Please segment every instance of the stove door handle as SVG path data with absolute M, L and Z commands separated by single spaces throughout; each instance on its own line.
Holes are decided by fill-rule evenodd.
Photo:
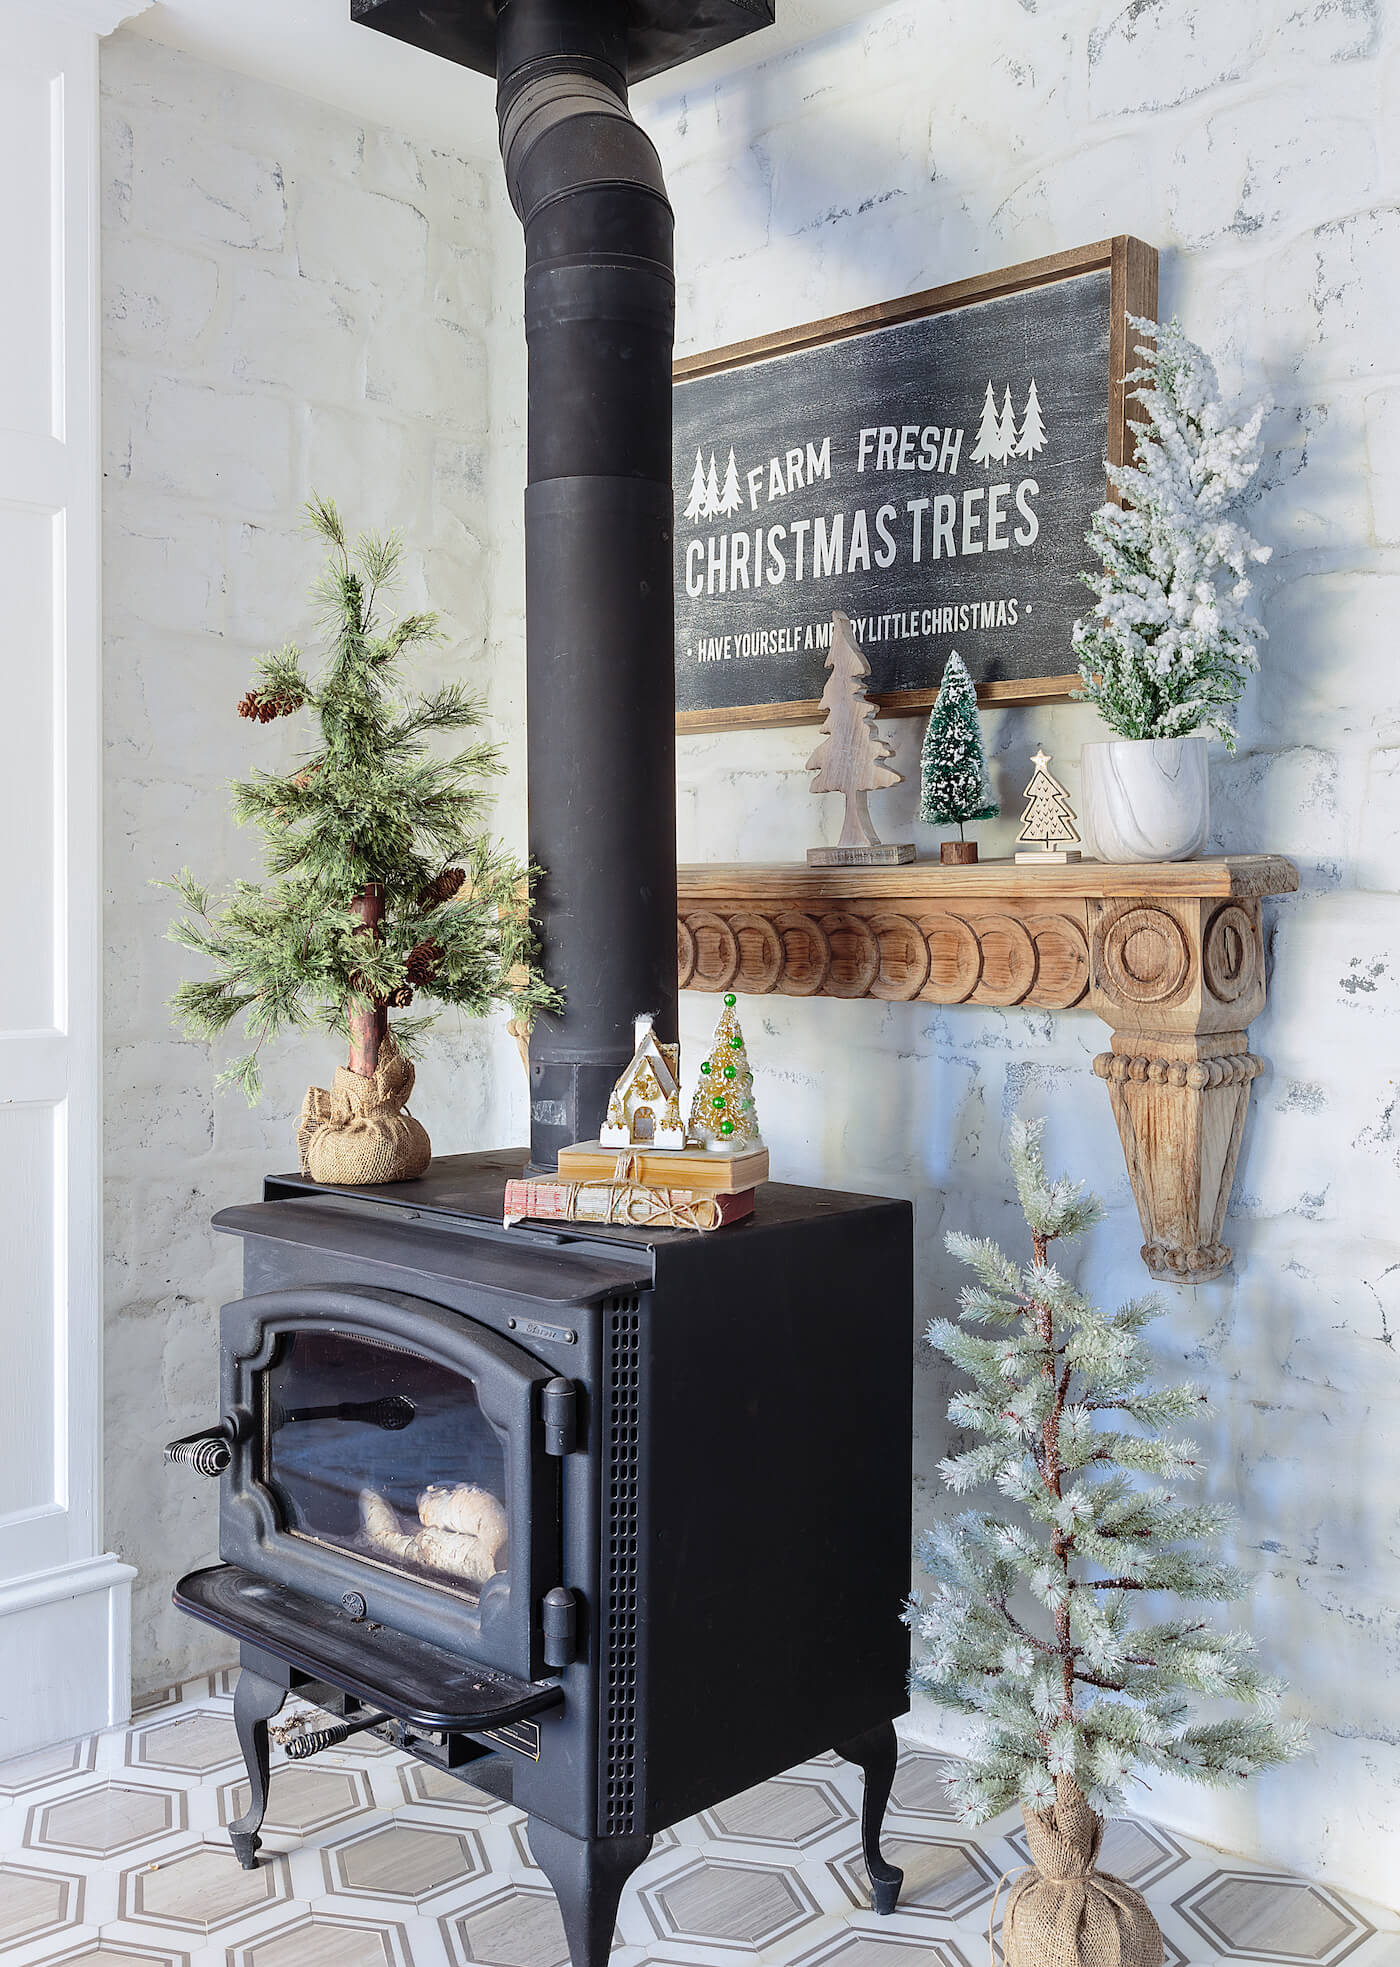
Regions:
M 574 1381 L 562 1376 L 556 1376 L 545 1383 L 541 1393 L 541 1411 L 545 1434 L 545 1453 L 552 1457 L 564 1457 L 574 1452 L 578 1442 L 578 1391 Z
M 232 1459 L 232 1431 L 221 1425 L 166 1443 L 164 1454 L 166 1463 L 192 1466 L 198 1474 L 217 1479 L 229 1466 Z

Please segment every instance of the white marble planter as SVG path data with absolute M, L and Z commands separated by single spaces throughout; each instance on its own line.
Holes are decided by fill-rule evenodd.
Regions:
M 1170 861 L 1192 858 L 1203 850 L 1209 834 L 1209 789 L 1206 738 L 1191 738 L 1085 743 L 1081 754 L 1080 817 L 1088 844 L 1101 861 L 1112 863 Z

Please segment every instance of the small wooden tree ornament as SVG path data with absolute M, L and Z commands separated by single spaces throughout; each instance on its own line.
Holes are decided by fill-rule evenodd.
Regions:
M 1026 805 L 1022 814 L 1020 842 L 1040 842 L 1039 848 L 1015 854 L 1016 863 L 1063 864 L 1080 861 L 1079 836 L 1074 824 L 1074 815 L 1066 789 L 1049 771 L 1050 758 L 1042 749 L 1032 756 L 1033 775 L 1025 790 Z
M 833 613 L 833 636 L 826 664 L 829 674 L 821 702 L 824 710 L 823 739 L 807 762 L 807 769 L 816 774 L 810 790 L 815 794 L 841 792 L 846 796 L 845 817 L 841 838 L 835 848 L 810 848 L 806 854 L 809 866 L 898 865 L 915 860 L 914 843 L 882 844 L 868 813 L 868 792 L 901 783 L 902 776 L 883 763 L 894 751 L 875 726 L 875 707 L 867 699 L 865 681 L 871 669 L 854 637 L 850 619 L 838 611 Z

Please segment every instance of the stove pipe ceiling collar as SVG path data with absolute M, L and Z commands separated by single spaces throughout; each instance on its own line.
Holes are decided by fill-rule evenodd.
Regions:
M 660 1039 L 677 1038 L 673 529 L 671 372 L 674 329 L 673 219 L 658 154 L 628 111 L 627 84 L 773 22 L 773 0 L 461 0 L 426 6 L 410 0 L 352 0 L 356 20 L 497 76 L 500 143 L 509 193 L 526 238 L 525 317 L 529 370 L 526 518 L 526 647 L 530 857 L 545 870 L 538 896 L 547 976 L 566 993 L 562 1015 L 541 1020 L 531 1041 L 531 1161 L 537 1170 L 554 1166 L 560 1146 L 598 1136 L 612 1085 L 633 1055 L 635 1014 L 654 1011 Z

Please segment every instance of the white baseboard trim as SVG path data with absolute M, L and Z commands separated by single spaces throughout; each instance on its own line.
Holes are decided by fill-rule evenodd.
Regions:
M 0 1583 L 0 1760 L 130 1719 L 130 1589 L 137 1572 L 110 1552 L 48 1571 Z

